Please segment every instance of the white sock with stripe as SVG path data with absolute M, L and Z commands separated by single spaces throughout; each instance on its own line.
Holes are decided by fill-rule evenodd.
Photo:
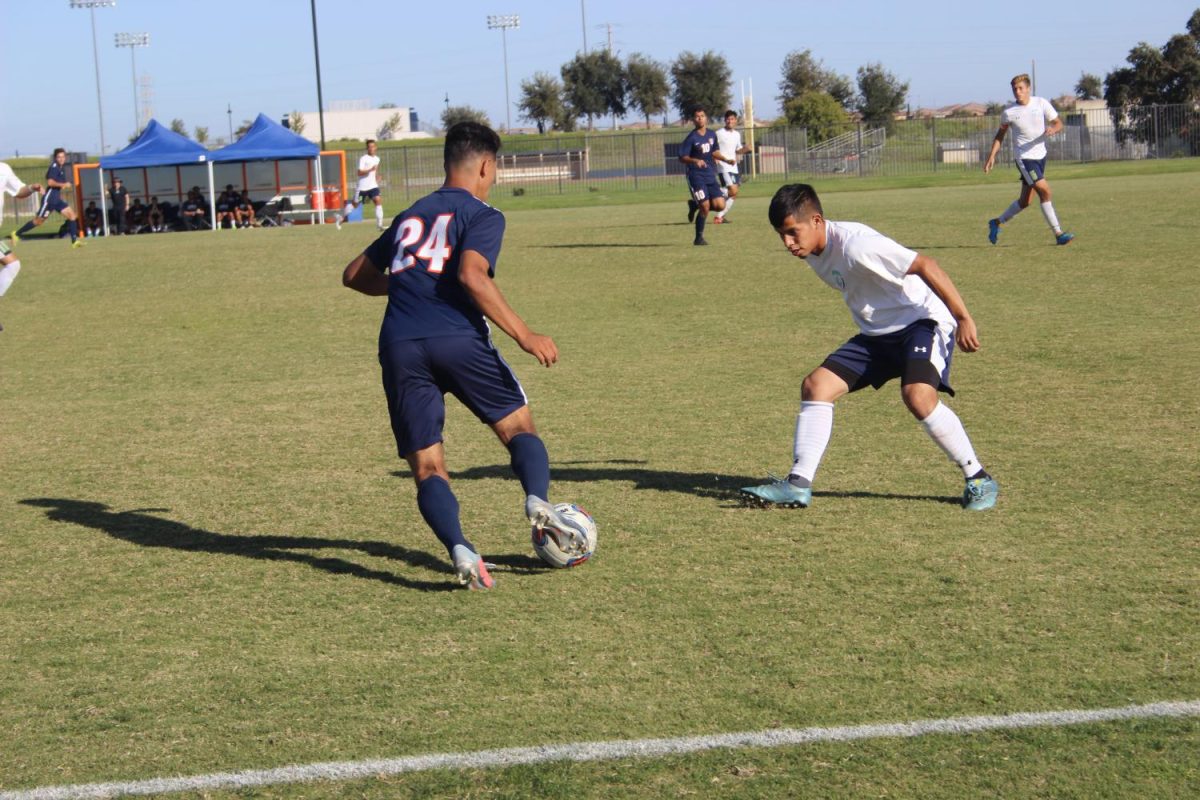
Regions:
M 375 205 L 375 215 L 378 227 L 383 227 L 384 214 L 382 205 Z
M 15 260 L 0 268 L 0 296 L 3 296 L 15 279 L 20 270 L 20 260 Z
M 968 478 L 983 469 L 977 458 L 970 441 L 960 420 L 954 412 L 939 401 L 933 412 L 920 422 L 926 431 L 951 460 L 962 469 L 964 476 Z
M 831 436 L 834 407 L 832 403 L 813 401 L 803 401 L 797 419 L 794 441 L 794 462 L 788 477 L 799 477 L 801 481 L 792 481 L 797 485 L 810 487 Z
M 998 219 L 1000 224 L 1004 224 L 1018 214 L 1022 209 L 1018 201 L 1013 201 L 1007 209 L 1002 213 Z
M 716 217 L 722 218 L 731 210 L 734 203 L 734 198 L 728 198 L 725 203 L 724 207 L 721 211 L 717 213 Z
M 1047 222 L 1055 234 L 1060 234 L 1062 231 L 1051 201 L 1041 202 L 1041 210 Z

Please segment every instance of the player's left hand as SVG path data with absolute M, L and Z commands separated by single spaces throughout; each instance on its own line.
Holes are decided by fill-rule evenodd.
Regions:
M 968 316 L 958 321 L 956 332 L 956 344 L 965 352 L 977 352 L 981 347 L 976 326 L 972 317 Z
M 524 350 L 532 355 L 544 366 L 549 367 L 557 362 L 558 356 L 557 346 L 551 337 L 535 333 L 531 331 L 528 336 L 518 341 L 519 346 Z

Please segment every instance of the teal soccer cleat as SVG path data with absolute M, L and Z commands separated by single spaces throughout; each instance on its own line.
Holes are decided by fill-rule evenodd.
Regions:
M 998 219 L 996 218 L 989 220 L 988 225 L 989 229 L 988 234 L 988 239 L 991 244 L 996 245 L 999 234 L 1001 225 Z
M 762 485 L 742 488 L 738 491 L 746 498 L 762 505 L 773 505 L 790 508 L 806 508 L 811 504 L 812 494 L 811 487 L 797 487 L 785 480 L 769 474 L 770 482 Z
M 993 478 L 985 474 L 983 477 L 968 479 L 965 486 L 962 503 L 965 510 L 981 511 L 992 508 L 996 503 L 999 492 L 999 483 Z
M 1074 233 L 1066 232 L 1056 235 L 1056 245 L 1063 246 L 1069 244 L 1075 237 Z

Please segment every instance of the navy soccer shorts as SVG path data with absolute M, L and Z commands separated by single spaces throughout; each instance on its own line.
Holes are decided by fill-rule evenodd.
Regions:
M 716 177 L 711 169 L 695 170 L 688 175 L 689 189 L 694 200 L 699 203 L 705 202 L 714 197 L 722 197 L 722 191 Z
M 380 189 L 377 187 L 372 189 L 358 192 L 358 201 L 360 204 L 378 197 L 382 194 Z
M 822 365 L 843 379 L 853 392 L 868 386 L 878 389 L 890 380 L 899 377 L 905 385 L 912 383 L 926 383 L 952 396 L 954 392 L 949 383 L 951 359 L 954 346 L 953 329 L 949 326 L 940 326 L 933 320 L 918 321 L 895 333 L 872 336 L 861 334 L 855 336 L 826 358 Z
M 390 342 L 381 348 L 380 357 L 383 384 L 399 455 L 403 457 L 442 441 L 446 410 L 444 395 L 449 391 L 486 424 L 493 424 L 527 404 L 527 397 L 511 369 L 488 339 L 478 336 L 464 335 Z
M 1040 159 L 1022 159 L 1017 161 L 1016 164 L 1020 174 L 1022 183 L 1028 186 L 1032 186 L 1045 177 L 1045 172 L 1046 158 Z
M 49 217 L 52 212 L 56 212 L 61 213 L 64 209 L 68 208 L 68 203 L 62 200 L 60 196 L 47 192 L 44 196 L 36 216 L 43 218 Z

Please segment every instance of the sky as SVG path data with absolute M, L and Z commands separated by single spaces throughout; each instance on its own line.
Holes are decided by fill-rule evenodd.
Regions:
M 683 52 L 720 52 L 731 66 L 735 107 L 743 91 L 753 92 L 755 116 L 766 120 L 779 116 L 778 88 L 783 60 L 789 52 L 808 50 L 828 68 L 852 78 L 859 67 L 876 61 L 909 86 L 910 107 L 1009 100 L 1009 78 L 1034 70 L 1037 93 L 1048 98 L 1071 93 L 1082 72 L 1105 76 L 1142 40 L 1158 47 L 1182 31 L 1200 0 L 1152 0 L 1133 5 L 1102 0 L 1049 0 L 1034 13 L 1003 2 L 776 2 L 684 4 L 638 0 L 493 0 L 340 2 L 315 0 L 322 92 L 326 109 L 353 100 L 372 108 L 387 102 L 416 110 L 422 122 L 435 125 L 447 102 L 482 109 L 495 126 L 530 126 L 517 112 L 521 81 L 541 71 L 558 76 L 560 66 L 582 51 L 611 46 L 618 58 L 641 52 L 667 65 Z M 190 132 L 203 125 L 212 141 L 263 112 L 276 119 L 293 110 L 317 111 L 311 0 L 118 0 L 113 8 L 73 9 L 69 0 L 1 0 L 6 42 L 0 89 L 0 157 L 46 154 L 56 147 L 99 154 L 103 113 L 103 140 L 110 154 L 126 145 L 137 123 L 135 78 L 149 80 L 153 116 L 164 124 L 182 118 Z M 149 33 L 150 46 L 132 50 L 114 46 L 116 33 Z M 519 29 L 488 30 L 488 15 L 519 14 Z M 510 106 L 506 109 L 505 63 Z

